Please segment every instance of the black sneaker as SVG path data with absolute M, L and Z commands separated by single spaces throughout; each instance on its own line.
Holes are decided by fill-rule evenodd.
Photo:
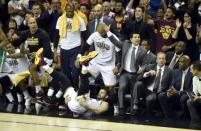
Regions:
M 35 99 L 37 100 L 41 99 L 44 95 L 44 91 L 42 90 L 40 90 L 37 94 L 36 92 Z
M 125 115 L 124 108 L 120 108 L 119 110 L 119 114 L 120 116 L 124 116 Z
M 58 106 L 59 103 L 57 98 L 53 97 L 51 97 L 47 96 L 49 97 L 44 97 L 42 101 L 45 105 L 46 103 L 46 106 L 54 106 L 52 107 L 57 106 Z

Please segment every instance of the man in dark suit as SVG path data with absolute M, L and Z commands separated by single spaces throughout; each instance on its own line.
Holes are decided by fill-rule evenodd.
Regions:
M 167 90 L 171 83 L 172 77 L 172 70 L 165 66 L 166 58 L 166 57 L 165 53 L 161 52 L 160 51 L 157 55 L 156 64 L 148 65 L 145 69 L 143 74 L 138 77 L 139 82 L 138 80 L 135 84 L 133 92 L 134 99 L 133 101 L 134 103 L 131 111 L 131 115 L 135 115 L 138 109 L 139 109 L 138 107 L 140 102 L 140 98 L 145 98 L 147 113 L 150 114 L 153 110 L 154 105 L 157 100 L 157 97 L 160 92 L 163 92 Z
M 147 40 L 142 40 L 141 45 L 141 47 L 146 49 L 147 51 L 147 55 L 145 57 L 142 65 L 147 66 L 145 65 L 151 64 L 155 64 L 156 62 L 156 55 L 151 52 L 150 47 L 151 46 L 149 41 Z
M 39 27 L 40 28 L 46 31 L 47 32 L 48 32 L 49 22 L 49 18 L 50 16 L 48 12 L 46 11 L 42 11 L 42 8 L 40 4 L 36 3 L 32 6 L 32 10 L 34 17 L 36 20 Z
M 130 19 L 126 21 L 122 24 L 122 34 L 123 34 L 128 37 L 126 38 L 129 39 L 129 36 L 135 32 L 139 32 L 141 37 L 141 39 L 147 39 L 150 43 L 151 47 L 151 51 L 155 52 L 155 36 L 153 30 L 151 26 L 147 24 L 143 21 L 144 9 L 142 6 L 137 6 L 135 10 L 135 20 Z
M 188 97 L 186 93 L 186 92 L 191 90 L 192 84 L 192 73 L 191 73 L 189 68 L 190 64 L 190 57 L 186 55 L 184 55 L 180 58 L 179 63 L 180 68 L 174 71 L 173 75 L 173 79 L 170 88 L 165 92 L 163 92 L 158 95 L 158 99 L 166 118 L 175 116 L 174 115 L 174 110 L 172 109 L 178 105 L 181 105 L 182 109 L 183 112 L 184 110 L 184 113 L 188 113 L 187 110 L 187 106 L 186 104 Z M 188 114 L 183 114 L 186 116 Z
M 127 87 L 128 83 L 130 83 L 131 91 L 137 77 L 137 73 L 139 69 L 140 66 L 142 66 L 143 60 L 146 55 L 146 49 L 140 47 L 139 45 L 141 41 L 139 33 L 133 33 L 133 35 L 131 35 L 130 41 L 121 42 L 116 39 L 115 38 L 109 30 L 109 26 L 105 25 L 105 29 L 109 38 L 110 41 L 117 46 L 117 47 L 122 49 L 122 54 L 120 72 L 119 88 L 118 92 L 119 110 L 120 115 L 124 115 L 124 93 Z M 131 94 L 131 101 L 133 97 Z
M 111 32 L 115 34 L 116 36 L 117 32 L 115 25 L 115 21 L 109 17 L 107 16 L 103 16 L 103 12 L 102 5 L 99 4 L 95 6 L 94 9 L 95 15 L 95 19 L 91 21 L 89 21 L 87 29 L 88 31 L 88 36 L 89 36 L 96 31 L 97 27 L 99 23 L 104 23 L 108 25 L 111 25 Z
M 177 43 L 176 41 L 175 51 L 173 52 L 168 52 L 166 53 L 167 59 L 166 65 L 169 66 L 170 69 L 178 69 L 179 67 L 179 58 L 184 55 L 185 45 L 186 44 L 182 41 L 178 41 Z

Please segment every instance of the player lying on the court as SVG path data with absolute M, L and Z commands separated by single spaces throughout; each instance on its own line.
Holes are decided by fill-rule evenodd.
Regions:
M 96 99 L 88 97 L 90 96 L 90 95 L 88 83 L 85 81 L 86 82 L 81 82 L 81 85 L 78 91 L 76 92 L 73 87 L 68 87 L 65 92 L 64 95 L 65 102 L 68 106 L 68 107 L 72 112 L 77 114 L 78 115 L 82 115 L 87 116 L 95 114 L 100 114 L 107 111 L 109 107 L 109 103 L 107 102 L 108 96 L 107 88 L 101 88 L 99 92 Z

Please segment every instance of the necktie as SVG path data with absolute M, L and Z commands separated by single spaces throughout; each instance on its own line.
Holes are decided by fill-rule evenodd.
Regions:
M 185 72 L 183 72 L 182 75 L 181 84 L 180 91 L 184 91 L 183 90 L 185 78 Z
M 160 68 L 156 76 L 153 90 L 155 92 L 157 92 L 157 90 L 159 86 L 161 77 L 161 70 Z
M 130 69 L 132 72 L 136 72 L 136 70 L 135 65 L 136 67 L 135 62 L 136 58 L 135 57 L 135 49 L 137 48 L 133 47 L 132 48 L 131 60 Z
M 177 55 L 175 56 L 174 57 L 169 65 L 169 68 L 172 69 L 173 69 L 177 61 L 178 57 Z
M 98 26 L 100 22 L 100 19 L 96 19 L 96 24 L 94 33 L 96 31 Z

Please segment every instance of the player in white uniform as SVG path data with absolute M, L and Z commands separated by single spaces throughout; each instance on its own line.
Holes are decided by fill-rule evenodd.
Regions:
M 10 85 L 9 83 L 10 87 L 8 88 L 12 89 L 14 83 L 13 83 L 17 75 L 22 72 L 28 70 L 29 62 L 28 58 L 26 54 L 22 54 L 18 48 L 16 50 L 12 45 L 8 44 L 6 48 L 7 54 L 6 52 L 6 57 L 2 72 L 4 73 L 0 74 L 3 76 L 4 75 L 9 77 Z M 22 103 L 23 99 L 21 92 L 17 91 L 16 93 L 17 93 L 18 102 L 21 103 Z M 12 95 L 8 90 L 6 94 L 6 95 L 9 101 L 14 101 L 14 99 Z M 5 85 L 4 88 L 7 88 L 7 85 Z M 8 83 L 8 80 L 7 81 Z
M 117 47 L 116 48 L 112 42 L 106 37 L 106 33 L 103 27 L 104 27 L 104 23 L 100 24 L 99 24 L 97 28 L 97 32 L 95 32 L 88 37 L 87 43 L 89 46 L 93 45 L 95 49 L 98 53 L 98 55 L 90 61 L 88 66 L 87 69 L 90 74 L 95 78 L 100 74 L 102 76 L 105 87 L 107 87 L 108 93 L 109 91 L 109 96 L 113 99 L 114 109 L 114 113 L 118 113 L 117 98 L 118 100 L 117 95 L 114 88 L 117 82 L 116 77 L 113 72 L 114 67 L 115 69 L 116 50 L 118 53 L 119 49 Z M 114 35 L 115 38 L 118 39 L 118 38 Z M 82 68 L 85 67 L 84 65 Z
M 87 116 L 95 114 L 100 114 L 108 110 L 109 106 L 108 102 L 105 101 L 108 97 L 107 93 L 105 89 L 101 89 L 98 94 L 97 97 L 97 99 L 90 98 L 88 93 L 84 94 L 80 96 L 76 95 L 78 94 L 74 89 L 73 87 L 68 87 L 70 88 L 67 88 L 65 93 L 64 96 L 65 102 L 68 106 L 68 107 L 72 112 L 77 114 L 78 115 L 83 115 Z
M 103 29 L 103 24 L 99 24 L 98 29 L 97 27 L 97 32 L 95 32 L 88 38 L 87 43 L 89 45 L 94 45 L 95 49 L 98 53 L 98 54 L 95 58 L 90 61 L 88 68 L 89 73 L 95 78 L 100 74 L 102 75 L 103 81 L 105 86 L 115 86 L 116 82 L 116 77 L 113 72 L 113 70 L 115 67 L 115 51 L 119 51 L 119 49 L 115 47 L 107 37 L 106 36 L 105 38 L 106 34 Z M 118 39 L 117 36 L 116 38 Z

